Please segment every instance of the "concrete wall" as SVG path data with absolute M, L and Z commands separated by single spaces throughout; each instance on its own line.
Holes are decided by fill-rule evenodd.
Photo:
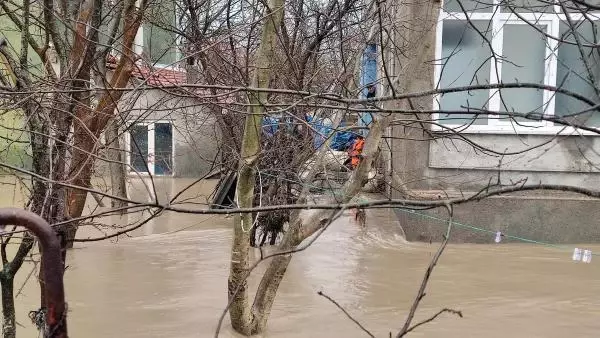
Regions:
M 394 152 L 394 159 L 407 154 L 402 161 L 397 160 L 403 167 L 403 176 L 412 188 L 426 191 L 443 190 L 451 194 L 461 190 L 466 196 L 488 185 L 490 181 L 496 182 L 499 176 L 502 183 L 507 184 L 525 179 L 531 184 L 539 183 L 568 185 L 591 188 L 600 188 L 599 158 L 600 152 L 600 138 L 577 136 L 564 137 L 479 134 L 465 134 L 465 138 L 496 151 L 511 150 L 515 155 L 500 156 L 475 150 L 466 141 L 443 139 L 425 142 L 394 140 L 394 144 L 405 143 L 414 150 L 410 152 Z M 493 243 L 495 231 L 499 231 L 526 239 L 552 243 L 600 243 L 600 201 L 573 194 L 541 192 L 529 192 L 519 195 L 505 195 L 457 206 L 453 218 L 458 222 L 480 228 L 480 230 L 467 227 L 455 226 L 451 238 L 452 242 Z M 408 212 L 395 210 L 408 241 L 440 241 L 446 229 L 446 223 Z M 420 213 L 446 219 L 446 210 L 442 208 Z M 503 242 L 524 242 L 507 238 Z M 395 149 L 407 149 L 406 145 Z M 519 153 L 529 148 L 534 149 Z
M 421 143 L 408 141 L 411 147 L 419 150 L 407 155 L 406 162 L 421 165 L 406 169 L 406 180 L 413 183 L 413 187 L 420 189 L 440 189 L 477 190 L 487 185 L 491 179 L 496 180 L 500 169 L 500 181 L 506 184 L 525 179 L 530 183 L 562 184 L 583 187 L 600 186 L 600 138 L 591 136 L 580 136 L 558 137 L 534 135 L 517 136 L 519 135 L 463 134 L 464 137 L 493 151 L 500 152 L 507 150 L 516 154 L 503 156 L 489 152 L 485 154 L 463 140 L 442 139 Z M 404 142 L 395 139 L 396 143 Z M 397 152 L 394 157 L 400 157 Z
M 433 140 L 415 124 L 399 126 L 392 129 L 392 168 L 407 187 L 414 190 L 434 191 L 461 191 L 467 195 L 498 180 L 505 184 L 525 179 L 532 184 L 538 183 L 572 185 L 582 187 L 600 188 L 600 138 L 580 135 L 568 136 L 477 134 L 461 134 L 466 140 L 456 137 Z M 529 193 L 525 195 L 514 195 L 490 198 L 480 202 L 461 205 L 456 208 L 455 220 L 493 231 L 506 231 L 510 234 L 531 239 L 558 243 L 591 242 L 600 242 L 600 228 L 597 224 L 600 219 L 600 202 L 578 196 L 559 194 Z M 397 62 L 389 63 L 400 65 L 392 72 L 402 79 L 398 89 L 401 94 L 433 90 L 435 55 L 431 46 L 435 46 L 435 34 L 418 34 L 419 29 L 399 30 L 395 46 L 401 46 L 407 54 L 396 53 Z M 405 212 L 397 211 L 408 240 L 439 240 L 446 227 L 443 223 Z M 399 27 L 414 27 L 435 32 L 435 25 L 422 27 L 431 14 L 439 13 L 431 9 L 432 3 L 401 2 L 396 17 Z M 471 229 L 467 230 L 456 227 L 451 240 L 459 242 L 478 242 L 489 243 L 493 241 L 492 234 Z M 433 97 L 425 96 L 413 100 L 411 107 L 407 106 L 407 100 L 400 100 L 395 108 L 426 110 L 433 109 Z M 445 210 L 435 210 L 428 213 L 445 216 Z M 403 197 L 402 193 L 396 190 L 391 193 L 394 198 Z M 431 116 L 422 113 L 419 118 L 426 121 L 430 120 Z M 494 153 L 506 151 L 513 153 L 502 157 Z M 486 150 L 476 150 L 471 143 L 483 146 Z M 401 115 L 405 119 L 413 116 Z
M 600 218 L 600 201 L 570 195 L 560 194 L 558 195 L 532 196 L 505 196 L 488 198 L 481 201 L 457 206 L 454 211 L 454 221 L 460 223 L 454 225 L 451 235 L 451 241 L 461 243 L 494 243 L 495 232 L 500 231 L 509 235 L 525 239 L 554 244 L 595 243 L 600 242 L 600 229 L 598 225 Z M 447 212 L 444 207 L 429 211 L 421 211 L 414 213 L 395 209 L 408 241 L 440 241 L 447 228 Z M 522 240 L 504 237 L 502 243 L 527 243 Z M 438 219 L 428 218 L 422 214 L 434 217 Z
M 184 177 L 191 177 L 203 175 L 210 169 L 211 163 L 215 156 L 219 142 L 219 134 L 214 119 L 211 115 L 207 105 L 203 105 L 198 100 L 171 95 L 159 90 L 153 90 L 137 100 L 136 105 L 140 110 L 131 115 L 130 119 L 135 119 L 136 115 L 148 120 L 172 120 L 174 130 L 173 135 L 175 142 L 175 176 Z
M 196 100 L 169 94 L 158 89 L 148 91 L 141 95 L 137 93 L 125 98 L 120 105 L 121 112 L 125 115 L 128 121 L 148 121 L 167 120 L 171 122 L 173 126 L 174 150 L 174 177 L 200 177 L 210 170 L 211 164 L 216 155 L 219 143 L 219 133 L 214 119 L 207 106 Z M 98 163 L 96 171 L 97 175 L 104 175 L 108 173 L 106 163 Z M 125 136 L 120 140 L 124 144 Z
M 429 144 L 427 173 L 432 177 L 443 177 L 443 180 L 429 180 L 429 186 L 439 188 L 451 186 L 467 189 L 476 189 L 488 183 L 490 177 L 497 177 L 499 169 L 502 182 L 508 183 L 527 178 L 529 183 L 565 184 L 583 187 L 600 186 L 600 139 L 592 136 L 570 136 L 564 137 L 529 135 L 477 135 L 465 135 L 469 140 L 497 152 L 509 151 L 515 154 L 502 156 L 496 154 L 477 151 L 465 141 L 443 139 Z

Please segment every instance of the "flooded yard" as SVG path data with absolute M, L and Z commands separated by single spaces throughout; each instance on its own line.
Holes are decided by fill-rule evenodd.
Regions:
M 69 253 L 65 277 L 69 314 L 70 337 L 103 337 L 209 337 L 213 335 L 218 318 L 225 306 L 232 219 L 220 216 L 165 213 L 132 233 L 130 238 L 79 244 Z M 417 313 L 416 320 L 424 319 L 446 306 L 463 311 L 464 318 L 446 315 L 414 332 L 412 337 L 595 337 L 600 330 L 600 270 L 595 260 L 590 264 L 574 263 L 570 251 L 534 245 L 494 244 L 488 245 L 449 245 L 433 275 L 427 295 Z M 368 212 L 366 228 L 357 227 L 350 214 L 341 218 L 309 249 L 295 255 L 277 295 L 266 337 L 366 337 L 363 333 L 332 304 L 316 293 L 321 290 L 336 300 L 378 337 L 388 337 L 389 331 L 398 332 L 414 298 L 428 263 L 439 245 L 435 243 L 406 243 L 391 212 Z M 17 319 L 24 327 L 17 328 L 20 337 L 34 337 L 37 333 L 27 318 L 27 312 L 38 308 L 39 287 L 32 277 L 17 298 Z M 202 182 L 178 199 L 187 201 L 187 206 L 202 208 L 214 182 Z M 156 184 L 161 198 L 172 197 L 191 180 L 162 180 Z M 105 229 L 87 228 L 78 233 L 80 238 L 100 236 Z M 149 196 L 137 181 L 130 198 L 141 200 Z M 33 265 L 28 263 L 21 269 L 16 286 L 25 280 Z M 110 221 L 117 225 L 135 221 L 137 216 L 114 217 Z M 261 266 L 251 277 L 250 286 L 255 287 L 265 266 Z M 237 337 L 225 320 L 221 337 Z M 19 200 L 5 194 L 2 207 Z M 600 246 L 592 246 L 592 250 L 600 250 Z

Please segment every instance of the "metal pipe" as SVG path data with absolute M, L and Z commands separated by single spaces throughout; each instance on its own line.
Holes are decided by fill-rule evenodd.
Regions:
M 44 338 L 67 338 L 67 328 L 65 298 L 63 280 L 63 275 L 64 269 L 61 254 L 61 249 L 59 240 L 56 234 L 50 225 L 42 218 L 36 214 L 25 210 L 14 208 L 0 208 L 0 225 L 4 226 L 9 225 L 15 225 L 24 227 L 31 232 L 38 238 L 41 248 L 41 253 L 43 280 L 45 284 L 45 318 L 46 326 L 44 334 Z

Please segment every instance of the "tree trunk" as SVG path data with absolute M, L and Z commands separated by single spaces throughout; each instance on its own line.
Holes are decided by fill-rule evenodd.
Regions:
M 88 135 L 87 131 L 77 123 L 74 127 L 74 138 L 75 142 L 81 150 L 76 148 L 73 150 L 72 165 L 72 184 L 87 189 L 91 188 L 91 178 L 93 170 L 94 159 L 87 152 L 92 153 L 96 152 L 96 146 L 94 138 Z M 69 218 L 76 218 L 81 216 L 84 209 L 87 196 L 87 190 L 71 189 L 68 194 L 67 201 L 67 207 Z M 66 226 L 67 247 L 72 248 L 78 225 L 78 222 L 72 222 Z
M 0 280 L 2 295 L 2 307 L 3 317 L 2 328 L 3 338 L 16 338 L 16 320 L 15 316 L 14 295 L 13 297 L 14 289 L 14 276 L 8 276 L 3 274 Z
M 90 154 L 96 153 L 97 149 L 95 141 L 105 129 L 116 108 L 117 104 L 123 95 L 123 91 L 106 90 L 103 94 L 94 110 L 84 107 L 76 111 L 79 123 L 74 123 L 73 142 L 79 146 L 73 150 L 72 161 L 72 183 L 83 188 L 90 188 L 92 172 L 94 161 Z M 136 57 L 133 52 L 133 43 L 142 19 L 142 14 L 133 0 L 128 0 L 123 10 L 124 24 L 123 37 L 122 37 L 124 52 L 121 57 L 110 81 L 109 88 L 124 88 L 128 84 L 134 67 L 133 63 Z M 87 191 L 74 188 L 70 188 L 68 194 L 68 217 L 76 218 L 82 215 L 87 195 Z M 74 222 L 67 225 L 67 245 L 71 247 L 76 234 L 78 223 Z M 85 122 L 85 126 L 80 125 Z M 141 8 L 145 7 L 142 3 Z M 91 131 L 92 135 L 87 132 Z
M 234 227 L 234 235 L 231 256 L 230 274 L 228 284 L 228 294 L 232 302 L 229 312 L 232 325 L 235 330 L 245 335 L 249 335 L 259 333 L 258 327 L 254 327 L 252 315 L 250 311 L 246 278 L 249 264 L 250 235 L 253 219 L 251 212 L 235 216 Z M 242 208 L 249 207 L 253 205 L 256 174 L 254 169 L 259 157 L 261 132 L 262 116 L 264 109 L 262 105 L 267 102 L 268 93 L 260 92 L 252 92 L 247 95 L 250 103 L 244 129 L 236 192 L 238 207 Z M 256 66 L 252 86 L 260 88 L 269 88 L 271 71 L 273 64 L 277 32 L 276 28 L 280 25 L 283 18 L 283 12 L 284 0 L 269 0 L 268 14 L 263 24 L 260 47 L 257 53 Z M 239 292 L 233 297 L 233 292 L 240 286 Z
M 262 332 L 266 327 L 270 312 L 278 289 L 292 257 L 292 254 L 275 257 L 271 262 L 260 282 L 253 305 L 252 310 L 256 332 Z M 365 183 L 372 166 L 385 129 L 389 125 L 390 117 L 380 120 L 375 119 L 372 124 L 366 140 L 363 152 L 364 158 L 343 188 L 342 201 L 330 200 L 323 203 L 347 203 L 359 193 L 361 188 Z M 286 251 L 293 250 L 304 240 L 312 235 L 331 219 L 333 215 L 331 210 L 317 210 L 305 219 L 299 215 L 292 221 L 288 230 L 285 234 L 278 251 Z
M 293 255 L 286 255 L 273 258 L 262 278 L 253 304 L 252 311 L 255 332 L 262 332 L 266 327 L 270 312 L 279 286 Z M 343 198 L 342 203 L 347 203 L 358 194 L 361 188 L 365 183 L 374 161 L 384 132 L 389 125 L 391 116 L 374 120 L 367 136 L 363 153 L 364 159 L 354 172 L 349 180 L 344 186 L 342 194 Z M 319 210 L 304 219 L 297 213 L 292 221 L 288 231 L 285 235 L 279 248 L 279 252 L 292 250 L 330 221 L 332 215 L 331 211 Z M 419 69 L 418 65 L 426 64 L 431 58 L 432 44 L 419 42 L 418 36 L 423 37 L 425 30 L 419 30 L 412 38 L 411 55 L 417 58 L 403 64 L 403 68 L 408 72 L 412 69 Z M 411 8 L 411 12 L 419 17 L 421 29 L 437 22 L 437 14 L 439 10 L 439 3 L 420 4 L 412 5 L 417 8 Z M 403 77 L 402 93 L 407 93 L 424 82 L 416 74 L 417 81 Z M 413 26 L 405 25 L 407 30 L 411 30 Z M 337 203 L 331 200 L 325 203 Z M 299 202 L 303 202 L 302 195 Z
M 109 168 L 111 180 L 111 188 L 112 195 L 121 197 L 127 199 L 126 170 L 124 163 L 123 148 L 122 150 L 119 135 L 119 124 L 114 117 L 109 123 L 105 131 L 105 135 L 107 142 L 107 157 L 110 161 Z M 121 208 L 127 206 L 127 202 L 113 199 L 111 203 L 112 208 Z M 126 212 L 124 208 L 121 212 L 122 213 Z
M 2 271 L 0 271 L 0 284 L 2 303 L 2 309 L 3 317 L 2 328 L 3 338 L 16 338 L 16 320 L 14 298 L 14 277 L 22 265 L 27 255 L 33 246 L 33 237 L 27 233 L 23 238 L 12 261 L 8 262 L 6 250 L 10 237 L 7 237 L 2 243 L 0 247 L 2 259 L 3 267 Z
M 403 53 L 395 53 L 396 62 L 399 66 L 395 73 L 400 80 L 397 92 L 402 94 L 434 89 L 434 83 L 432 78 L 434 63 L 430 61 L 435 59 L 435 38 L 440 8 L 440 1 L 429 1 L 427 2 L 401 2 L 395 9 L 397 19 L 408 28 L 397 31 L 396 42 L 402 41 Z M 392 177 L 400 191 L 393 194 L 394 197 L 410 194 L 412 189 L 428 189 L 427 180 L 423 179 L 424 174 L 422 168 L 427 168 L 427 156 L 422 156 L 423 152 L 428 154 L 430 142 L 422 142 L 429 138 L 427 134 L 431 124 L 422 124 L 419 128 L 406 128 L 399 126 L 393 129 L 394 144 L 393 153 L 394 160 Z M 408 110 L 430 110 L 433 100 L 431 96 L 423 96 L 423 97 L 397 101 L 394 108 Z M 415 114 L 415 119 L 430 120 L 430 114 Z

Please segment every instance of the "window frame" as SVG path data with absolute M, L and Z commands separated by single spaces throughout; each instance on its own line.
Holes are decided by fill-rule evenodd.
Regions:
M 161 69 L 179 71 L 185 71 L 185 67 L 181 67 L 180 63 L 183 61 L 184 53 L 182 53 L 181 48 L 184 44 L 183 37 L 178 33 L 175 39 L 176 43 L 175 62 L 169 64 L 154 62 L 151 60 L 139 60 L 138 63 L 146 61 L 154 68 Z M 144 38 L 144 25 L 151 23 L 143 22 L 140 26 L 136 34 L 134 42 L 134 52 L 138 55 L 142 55 L 145 47 Z M 181 11 L 183 3 L 179 0 L 170 0 L 175 2 L 175 10 L 174 12 L 175 24 L 178 30 L 183 31 L 185 24 L 185 15 Z
M 131 120 L 126 123 L 128 127 L 127 131 L 125 133 L 125 143 L 124 147 L 126 155 L 125 161 L 127 169 L 128 176 L 140 176 L 144 177 L 149 176 L 170 177 L 174 177 L 176 172 L 175 156 L 176 152 L 175 145 L 175 126 L 174 121 L 161 119 L 159 120 Z M 155 124 L 166 123 L 171 125 L 172 130 L 171 149 L 171 163 L 172 169 L 170 175 L 155 175 Z M 149 171 L 135 171 L 131 162 L 131 133 L 129 128 L 131 125 L 142 125 L 147 127 L 148 143 L 148 157 L 146 161 Z
M 360 83 L 361 89 L 359 95 L 360 99 L 366 99 L 368 92 L 368 85 L 371 84 L 375 85 L 376 91 L 375 97 L 379 96 L 383 87 L 380 80 L 379 68 L 380 60 L 380 45 L 374 42 L 369 42 L 364 46 L 362 56 L 361 54 L 360 75 Z M 357 125 L 365 129 L 359 131 L 364 136 L 366 129 L 374 120 L 372 113 L 368 112 L 364 113 L 357 113 Z
M 489 13 L 477 12 L 462 13 L 454 12 L 445 12 L 442 3 L 436 30 L 435 57 L 436 63 L 434 67 L 434 88 L 439 88 L 442 69 L 444 65 L 442 61 L 442 37 L 444 21 L 453 20 L 467 22 L 467 18 L 471 20 L 487 21 L 491 22 L 491 44 L 496 55 L 502 56 L 503 46 L 503 31 L 505 25 L 545 25 L 547 34 L 560 39 L 560 21 L 567 21 L 565 14 L 561 12 L 560 5 L 555 4 L 552 11 L 545 13 L 540 12 L 532 13 L 518 13 L 526 22 L 510 11 L 502 11 L 499 0 L 494 0 Z M 519 124 L 507 119 L 501 120 L 497 114 L 486 114 L 488 123 L 484 125 L 479 124 L 451 123 L 440 121 L 440 112 L 434 112 L 431 117 L 437 124 L 432 125 L 432 131 L 449 132 L 459 130 L 464 133 L 483 134 L 517 134 L 564 135 L 568 134 L 599 135 L 593 132 L 577 128 L 559 125 L 549 121 L 519 121 Z M 558 53 L 559 41 L 546 36 L 544 76 L 544 85 L 556 86 L 558 61 Z M 555 116 L 555 97 L 554 92 L 543 90 L 544 116 Z M 502 61 L 495 62 L 492 58 L 490 62 L 490 84 L 497 84 L 501 78 Z M 500 111 L 500 100 L 497 89 L 491 89 L 487 91 L 489 95 L 488 111 Z M 433 98 L 433 111 L 440 111 L 441 94 L 435 94 Z M 569 13 L 570 19 L 574 22 L 581 21 L 586 17 L 581 13 Z M 586 15 L 600 22 L 600 13 L 596 11 L 589 11 Z M 499 80 L 496 75 L 497 70 L 500 78 Z M 596 127 L 600 130 L 600 126 Z

